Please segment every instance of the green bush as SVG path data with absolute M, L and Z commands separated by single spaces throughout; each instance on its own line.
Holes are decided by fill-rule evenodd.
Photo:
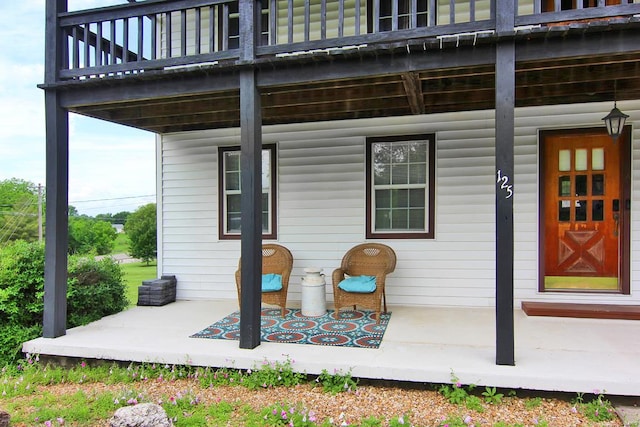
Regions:
M 126 297 L 122 271 L 117 263 L 111 258 L 105 258 L 99 261 L 89 258 L 72 256 L 69 260 L 68 274 L 67 305 L 68 328 L 86 324 L 99 319 L 105 316 L 119 312 L 125 309 L 129 305 Z
M 41 336 L 42 330 L 44 286 L 44 245 L 37 243 L 27 243 L 23 241 L 16 241 L 0 249 L 0 366 L 14 362 L 20 353 L 21 344 L 25 341 Z M 119 265 L 109 258 L 99 261 L 73 256 L 69 260 L 68 274 L 67 299 L 68 328 L 79 326 L 123 310 L 127 305 L 123 275 Z

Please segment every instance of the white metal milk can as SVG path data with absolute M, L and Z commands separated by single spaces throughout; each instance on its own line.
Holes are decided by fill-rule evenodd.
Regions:
M 325 277 L 322 273 L 322 269 L 314 267 L 309 267 L 304 269 L 306 275 L 302 277 L 302 295 L 301 312 L 303 316 L 310 317 L 316 317 L 326 315 L 326 296 L 325 285 L 326 287 Z

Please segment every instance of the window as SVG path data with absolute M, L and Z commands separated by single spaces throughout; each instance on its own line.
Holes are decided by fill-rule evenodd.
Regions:
M 239 239 L 241 230 L 241 152 L 239 147 L 220 147 L 219 152 L 218 168 L 219 172 L 219 239 Z M 275 145 L 264 145 L 262 152 L 262 226 L 264 239 L 276 239 L 277 235 L 276 228 L 276 179 L 275 174 L 276 154 Z
M 415 7 L 410 0 L 379 0 L 379 18 L 378 23 L 380 32 L 390 31 L 394 30 L 394 21 L 396 19 L 397 30 L 425 27 L 428 25 L 428 0 L 415 0 Z M 373 4 L 374 0 L 367 1 L 369 22 L 368 20 L 369 32 L 373 32 L 374 6 Z M 397 7 L 396 15 L 394 20 L 394 5 Z M 414 25 L 412 21 L 414 14 L 416 21 Z M 417 8 L 412 13 L 412 7 Z
M 366 164 L 367 238 L 434 238 L 435 197 L 435 135 L 412 135 L 409 136 L 367 138 Z

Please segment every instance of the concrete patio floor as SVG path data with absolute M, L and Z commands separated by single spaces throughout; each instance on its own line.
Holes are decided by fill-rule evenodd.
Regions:
M 237 341 L 189 338 L 193 334 L 237 309 L 237 300 L 215 300 L 209 301 L 178 301 L 162 307 L 136 307 L 85 326 L 68 330 L 66 335 L 55 339 L 38 338 L 23 344 L 23 351 L 34 354 L 82 358 L 240 368 L 253 368 L 265 361 L 291 361 L 295 370 L 317 375 L 323 370 L 349 372 L 355 377 L 430 383 L 450 383 L 453 374 L 464 384 L 486 385 L 512 389 L 593 393 L 596 389 L 608 395 L 640 396 L 640 321 L 533 317 L 529 317 L 520 310 L 515 310 L 515 366 L 499 366 L 495 364 L 495 312 L 493 308 L 445 308 L 389 306 L 392 316 L 379 349 L 370 349 L 291 344 L 263 343 L 253 350 L 240 349 Z

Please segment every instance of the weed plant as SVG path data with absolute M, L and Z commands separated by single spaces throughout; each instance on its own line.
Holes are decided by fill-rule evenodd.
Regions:
M 389 418 L 371 416 L 353 424 L 342 414 L 336 419 L 319 419 L 314 410 L 299 403 L 281 402 L 256 410 L 241 401 L 228 402 L 222 401 L 203 404 L 198 397 L 199 387 L 245 387 L 249 389 L 280 387 L 292 387 L 312 381 L 311 385 L 321 387 L 326 394 L 356 393 L 358 381 L 351 374 L 337 371 L 332 374 L 325 370 L 313 380 L 293 370 L 293 361 L 275 362 L 266 361 L 252 369 L 204 368 L 187 365 L 133 364 L 126 366 L 107 363 L 90 366 L 83 361 L 69 368 L 41 364 L 37 357 L 29 356 L 18 364 L 4 367 L 0 373 L 0 406 L 12 414 L 12 422 L 18 425 L 54 427 L 102 425 L 118 408 L 153 401 L 143 392 L 148 381 L 173 381 L 183 379 L 195 379 L 195 389 L 185 390 L 170 396 L 163 396 L 153 402 L 162 406 L 176 427 L 240 425 L 250 427 L 275 426 L 306 427 L 331 427 L 335 426 L 384 427 L 414 426 L 411 413 L 405 413 Z M 452 374 L 452 383 L 439 386 L 438 391 L 451 403 L 465 408 L 472 415 L 451 414 L 436 424 L 441 427 L 465 427 L 482 424 L 472 418 L 484 411 L 487 405 L 499 405 L 507 398 L 495 388 L 487 387 L 481 392 L 472 385 L 464 385 Z M 612 406 L 602 393 L 596 393 L 591 400 L 579 394 L 573 402 L 573 411 L 581 413 L 594 423 L 608 422 L 615 417 Z M 85 384 L 100 383 L 121 386 L 93 392 L 80 390 L 73 393 L 60 395 L 38 387 L 62 384 Z M 525 400 L 525 407 L 531 409 L 539 407 L 543 398 L 536 397 Z M 546 420 L 539 416 L 533 420 L 537 427 L 550 426 Z M 497 422 L 494 427 L 522 427 L 522 425 Z

